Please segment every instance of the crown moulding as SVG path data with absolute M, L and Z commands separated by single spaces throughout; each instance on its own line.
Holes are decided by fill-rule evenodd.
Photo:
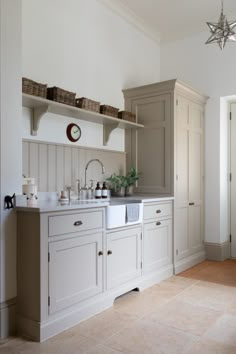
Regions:
M 98 0 L 99 2 L 103 4 L 121 17 L 127 22 L 138 29 L 139 30 L 145 35 L 159 44 L 160 44 L 161 37 L 160 39 L 160 33 L 154 30 L 138 16 L 120 0 L 119 1 L 115 0 Z

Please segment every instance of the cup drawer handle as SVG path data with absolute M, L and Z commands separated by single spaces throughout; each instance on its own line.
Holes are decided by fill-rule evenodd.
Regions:
M 161 213 L 161 210 L 159 209 L 157 210 L 156 211 L 157 214 Z
M 156 226 L 160 226 L 161 224 L 161 222 L 156 222 Z
M 83 224 L 82 221 L 75 221 L 74 224 L 74 226 L 81 226 Z

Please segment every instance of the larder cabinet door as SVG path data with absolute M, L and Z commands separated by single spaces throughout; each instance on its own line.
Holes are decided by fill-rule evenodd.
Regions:
M 107 233 L 107 288 L 110 289 L 125 283 L 131 280 L 141 276 L 141 227 L 134 228 L 129 228 L 112 232 Z
M 163 94 L 161 95 L 153 95 L 150 97 L 136 99 L 132 101 L 132 111 L 137 113 L 138 123 L 143 124 L 144 128 L 138 130 L 132 133 L 131 154 L 131 163 L 135 165 L 138 171 L 142 172 L 138 182 L 138 192 L 150 192 L 162 194 L 165 193 L 171 193 L 171 110 L 171 94 Z
M 49 252 L 50 256 L 49 269 L 49 294 L 50 300 L 49 313 L 51 314 L 57 311 L 102 292 L 103 288 L 102 270 L 103 268 L 103 256 L 101 252 L 103 249 L 103 237 L 102 233 L 95 234 L 77 237 L 49 243 Z
M 203 225 L 204 227 L 203 218 L 203 160 L 203 115 L 202 108 L 198 105 L 190 102 L 189 107 L 189 129 L 190 133 L 189 144 L 189 242 L 190 248 L 192 252 L 197 252 L 202 248 L 203 236 Z
M 180 259 L 186 257 L 189 253 L 190 246 L 189 243 L 189 229 L 188 225 L 189 213 L 189 135 L 190 137 L 189 128 L 189 102 L 185 99 L 181 97 L 178 97 L 178 104 L 176 108 L 177 113 L 176 118 L 176 185 L 175 196 L 176 194 L 175 203 L 175 258 Z
M 203 112 L 201 106 L 179 96 L 178 99 L 176 125 L 176 180 L 175 219 L 175 258 L 179 260 L 197 252 L 202 249 L 203 231 Z

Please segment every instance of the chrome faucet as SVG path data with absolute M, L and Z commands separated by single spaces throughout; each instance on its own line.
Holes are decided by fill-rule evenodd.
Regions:
M 87 164 L 85 168 L 85 186 L 83 187 L 87 188 L 87 170 L 90 164 L 90 163 L 94 162 L 98 162 L 101 166 L 103 175 L 105 173 L 105 169 L 103 163 L 98 159 L 91 159 Z

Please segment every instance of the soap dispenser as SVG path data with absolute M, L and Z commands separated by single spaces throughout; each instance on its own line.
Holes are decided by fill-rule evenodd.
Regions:
M 100 199 L 102 196 L 102 191 L 100 185 L 100 184 L 98 181 L 97 184 L 95 191 L 95 197 L 96 199 Z

